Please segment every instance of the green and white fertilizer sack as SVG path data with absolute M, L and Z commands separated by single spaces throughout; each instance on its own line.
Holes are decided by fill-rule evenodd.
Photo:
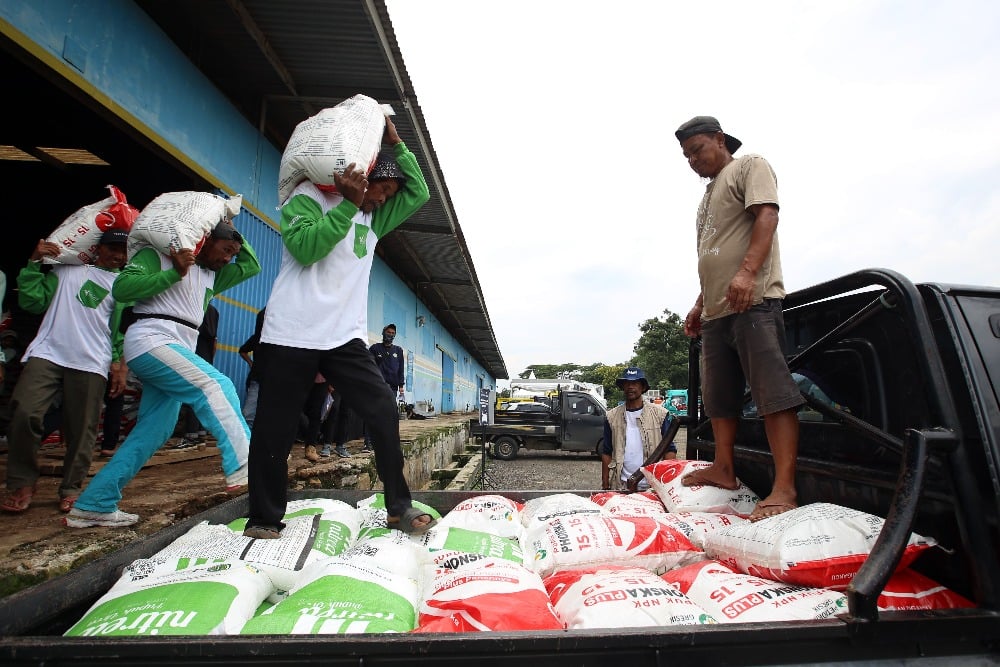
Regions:
M 755 522 L 740 523 L 705 535 L 705 550 L 708 555 L 736 571 L 772 580 L 835 590 L 844 590 L 868 556 L 884 524 L 884 519 L 864 512 L 828 503 L 815 503 Z M 910 536 L 897 569 L 906 568 L 919 554 L 937 544 L 933 538 L 926 538 L 914 533 Z
M 238 634 L 242 627 L 273 589 L 267 575 L 249 563 L 233 560 L 199 563 L 184 559 L 153 559 L 138 560 L 126 567 L 120 580 L 88 610 L 82 619 L 65 632 L 65 636 L 228 635 Z
M 824 619 L 847 611 L 847 600 L 845 594 L 827 589 L 781 583 L 735 572 L 717 561 L 705 561 L 664 573 L 661 578 L 673 584 L 721 623 L 765 622 Z
M 455 567 L 459 564 L 486 558 L 497 558 L 521 564 L 524 562 L 522 549 L 518 541 L 488 533 L 453 527 L 440 527 L 436 526 L 420 536 L 417 542 L 427 549 L 435 567 Z
M 386 536 L 364 541 L 341 556 L 323 560 L 308 566 L 300 573 L 297 584 L 284 599 L 246 623 L 241 634 L 336 634 L 409 632 L 416 627 L 416 608 L 419 601 L 419 574 L 424 564 L 417 555 L 418 546 Z
M 211 193 L 191 191 L 164 193 L 153 199 L 142 211 L 131 228 L 127 248 L 129 260 L 141 249 L 151 246 L 165 255 L 183 249 L 191 249 L 197 253 L 205 239 L 218 223 L 235 218 L 242 208 L 242 195 L 235 195 L 228 199 Z
M 384 494 L 378 493 L 358 501 L 357 507 L 361 512 L 362 517 L 361 538 L 380 536 L 397 529 L 388 527 L 387 520 L 388 516 L 385 506 Z M 412 506 L 428 514 L 435 520 L 441 519 L 442 515 L 434 508 L 418 501 L 412 501 Z
M 568 629 L 591 629 L 713 624 L 715 620 L 712 616 L 674 586 L 645 569 L 612 566 L 586 570 L 565 570 L 545 578 L 543 582 L 558 616 Z

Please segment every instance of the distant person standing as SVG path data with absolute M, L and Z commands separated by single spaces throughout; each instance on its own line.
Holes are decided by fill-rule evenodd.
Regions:
M 623 404 L 608 410 L 605 418 L 602 457 L 602 490 L 619 490 L 624 488 L 629 477 L 639 470 L 645 461 L 655 450 L 666 433 L 672 418 L 667 410 L 661 406 L 644 400 L 644 393 L 650 388 L 642 368 L 630 367 L 625 369 L 616 381 L 616 386 L 624 392 L 625 400 Z M 676 459 L 677 449 L 672 442 L 663 458 Z M 648 484 L 643 479 L 638 485 L 639 491 L 648 489 Z
M 734 446 L 747 383 L 764 424 L 775 467 L 775 476 L 771 493 L 757 504 L 750 517 L 753 522 L 797 508 L 795 475 L 799 428 L 797 409 L 804 401 L 785 361 L 782 300 L 785 295 L 777 237 L 778 203 L 776 176 L 765 158 L 751 154 L 733 158 L 742 142 L 723 132 L 716 118 L 700 115 L 681 125 L 675 134 L 692 171 L 709 180 L 696 216 L 698 267 L 701 291 L 683 326 L 688 337 L 702 337 L 703 404 L 710 419 L 717 448 L 712 466 L 687 474 L 682 481 L 685 486 L 708 485 L 732 490 L 738 487 L 734 464 Z
M 250 449 L 249 519 L 243 535 L 260 539 L 279 539 L 287 504 L 287 457 L 293 445 L 302 408 L 318 371 L 337 388 L 343 404 L 356 410 L 373 434 L 376 469 L 383 486 L 389 526 L 410 533 L 426 531 L 434 517 L 413 506 L 404 471 L 395 398 L 387 387 L 364 340 L 367 335 L 367 304 L 371 269 L 377 241 L 401 225 L 430 199 L 428 189 L 415 157 L 399 137 L 391 120 L 387 118 L 383 140 L 392 147 L 381 150 L 370 174 L 352 164 L 334 178 L 339 194 L 326 192 L 307 180 L 297 185 L 281 207 L 282 262 L 267 305 L 267 314 L 254 364 L 261 364 L 260 395 Z
M 263 308 L 256 314 L 254 331 L 239 348 L 239 356 L 249 365 L 245 388 L 245 397 L 242 408 L 243 415 L 249 427 L 253 428 L 256 412 L 259 390 L 259 367 L 254 366 L 255 354 L 259 343 L 267 308 Z
M 374 358 L 383 378 L 393 392 L 398 394 L 400 402 L 405 402 L 405 359 L 403 349 L 399 346 L 394 344 L 397 329 L 395 324 L 390 323 L 382 329 L 382 341 L 371 345 L 369 350 Z M 371 443 L 370 430 L 366 425 L 364 451 L 372 451 Z

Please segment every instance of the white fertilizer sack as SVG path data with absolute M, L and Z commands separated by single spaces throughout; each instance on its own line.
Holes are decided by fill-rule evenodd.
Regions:
M 813 503 L 754 523 L 746 522 L 707 534 L 705 538 L 705 553 L 736 571 L 778 581 L 843 591 L 866 559 L 884 524 L 884 519 L 867 513 L 828 503 Z M 923 551 L 937 544 L 935 540 L 914 534 L 910 536 L 899 567 L 904 569 Z
M 545 523 L 552 518 L 577 514 L 586 514 L 601 515 L 601 506 L 586 498 L 568 493 L 549 495 L 529 500 L 524 504 L 521 514 L 521 521 L 525 528 L 532 528 Z
M 518 538 L 523 527 L 521 521 L 521 504 L 513 500 L 497 495 L 480 495 L 461 502 L 446 514 L 437 525 L 443 527 L 454 527 L 488 533 L 507 538 Z
M 605 515 L 623 517 L 660 517 L 667 514 L 666 508 L 656 495 L 650 492 L 636 493 L 629 494 L 616 492 L 605 492 L 591 496 L 591 500 L 600 505 Z
M 107 185 L 111 195 L 101 201 L 83 206 L 65 219 L 45 240 L 60 245 L 60 254 L 56 257 L 46 257 L 42 260 L 48 264 L 68 264 L 73 265 L 92 264 L 96 258 L 97 247 L 104 232 L 110 229 L 130 230 L 139 213 L 138 210 L 128 204 L 124 194 L 113 185 Z
M 736 572 L 715 561 L 705 561 L 664 573 L 661 578 L 673 584 L 721 623 L 766 622 L 821 619 L 847 612 L 847 600 L 845 594 L 825 589 L 777 582 Z
M 584 569 L 607 565 L 641 567 L 658 573 L 705 558 L 704 554 L 679 532 L 651 518 L 615 518 L 597 515 L 581 514 L 553 518 L 547 522 L 525 530 L 522 542 L 525 564 L 544 577 L 563 569 Z
M 419 543 L 427 549 L 434 564 L 439 567 L 451 567 L 487 557 L 502 559 L 521 564 L 524 560 L 521 546 L 517 540 L 498 536 L 494 534 L 454 527 L 440 527 L 436 526 L 420 536 Z
M 236 195 L 228 199 L 206 192 L 187 191 L 164 193 L 156 197 L 142 210 L 131 229 L 128 244 L 128 256 L 130 260 L 142 248 L 151 246 L 165 255 L 183 249 L 191 249 L 198 253 L 205 238 L 219 222 L 232 219 L 239 214 L 242 204 L 242 195 Z
M 676 460 L 665 460 L 643 468 L 643 474 L 650 486 L 670 512 L 693 511 L 734 514 L 748 516 L 753 510 L 760 497 L 741 482 L 736 490 L 729 490 L 711 486 L 685 486 L 680 482 L 684 476 L 692 471 L 710 467 L 710 463 L 702 461 Z
M 307 180 L 318 185 L 334 186 L 334 173 L 342 173 L 351 162 L 368 174 L 374 165 L 381 143 L 385 126 L 385 110 L 372 98 L 359 94 L 300 122 L 293 132 L 283 152 L 279 166 L 278 201 L 283 204 L 298 183 Z
M 640 568 L 607 567 L 586 571 L 562 571 L 543 580 L 557 615 L 568 629 L 620 628 L 710 624 L 715 622 L 714 618 L 675 587 L 647 570 Z
M 674 512 L 655 517 L 661 521 L 677 529 L 690 539 L 695 546 L 704 549 L 705 535 L 736 524 L 746 523 L 748 520 L 739 516 L 731 514 L 723 514 L 704 512 Z
M 187 560 L 153 558 L 136 561 L 126 568 L 118 582 L 88 610 L 82 618 L 66 632 L 64 636 L 236 635 L 273 589 L 269 577 L 249 563 L 230 561 L 195 564 Z

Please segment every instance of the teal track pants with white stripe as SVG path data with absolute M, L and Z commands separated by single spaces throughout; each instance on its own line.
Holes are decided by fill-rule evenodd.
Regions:
M 241 413 L 238 396 L 231 380 L 202 358 L 180 345 L 170 344 L 156 348 L 133 359 L 128 365 L 143 384 L 136 425 L 110 460 L 91 481 L 75 503 L 79 509 L 97 512 L 112 512 L 116 510 L 124 488 L 163 444 L 172 436 L 182 403 L 190 405 L 201 423 L 217 440 L 222 459 L 223 474 L 232 474 L 248 462 L 250 431 Z

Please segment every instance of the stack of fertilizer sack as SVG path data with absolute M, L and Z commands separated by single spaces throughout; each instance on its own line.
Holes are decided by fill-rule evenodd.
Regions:
M 644 469 L 651 491 L 631 495 L 605 492 L 588 497 L 562 492 L 520 503 L 501 495 L 487 494 L 467 499 L 442 517 L 434 508 L 416 503 L 438 520 L 424 535 L 412 536 L 385 527 L 386 513 L 379 493 L 354 505 L 326 498 L 290 502 L 280 540 L 256 540 L 242 536 L 244 518 L 227 525 L 199 524 L 153 557 L 132 562 L 116 585 L 67 632 L 67 636 L 247 634 L 311 634 L 565 630 L 826 619 L 846 611 L 844 589 L 867 556 L 884 523 L 881 518 L 844 507 L 817 502 L 751 524 L 746 518 L 759 498 L 743 484 L 736 491 L 680 485 L 680 477 L 706 463 L 690 461 L 664 461 Z M 878 603 L 881 609 L 929 609 L 973 606 L 970 602 L 908 567 L 935 540 L 912 533 L 900 565 Z

